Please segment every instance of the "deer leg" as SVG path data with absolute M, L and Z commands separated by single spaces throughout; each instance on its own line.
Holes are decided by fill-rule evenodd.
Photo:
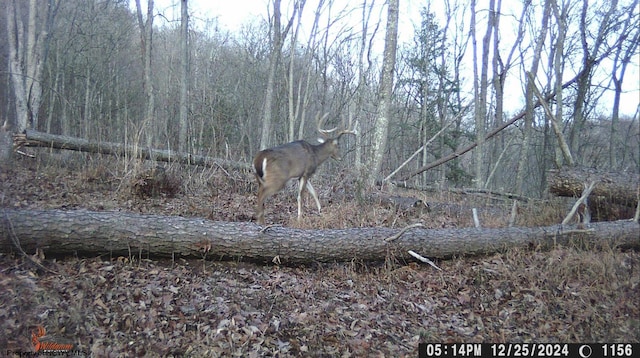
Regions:
M 264 225 L 265 224 L 264 215 L 264 185 L 259 181 L 258 180 L 259 186 L 258 190 L 257 203 L 255 209 L 257 221 L 260 225 Z
M 301 208 L 302 202 L 302 193 L 308 182 L 303 176 L 299 180 L 299 187 L 297 199 L 298 209 L 298 220 L 300 220 L 302 212 Z
M 307 189 L 314 199 L 316 203 L 318 210 L 319 214 L 321 211 L 321 206 L 316 193 L 310 182 L 307 179 L 306 183 L 306 187 Z
M 264 225 L 264 204 L 265 200 L 280 190 L 284 184 L 281 184 L 272 180 L 270 181 L 267 180 L 263 183 L 259 183 L 258 197 L 256 209 L 257 215 L 258 223 Z

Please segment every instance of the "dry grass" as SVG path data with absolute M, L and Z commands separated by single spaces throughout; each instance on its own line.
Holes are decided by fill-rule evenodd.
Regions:
M 232 262 L 190 261 L 152 261 L 135 258 L 68 258 L 60 261 L 33 256 L 30 260 L 11 254 L 0 254 L 0 349 L 31 352 L 30 331 L 37 325 L 44 325 L 51 339 L 69 339 L 77 348 L 94 356 L 371 356 L 417 356 L 418 342 L 639 342 L 640 254 L 630 251 L 568 247 L 558 247 L 550 251 L 516 249 L 487 257 L 461 257 L 436 263 L 444 270 L 399 261 L 390 255 L 384 263 L 357 262 L 289 267 Z M 144 165 L 107 159 L 86 159 L 80 163 L 56 160 L 31 162 L 19 160 L 15 166 L 0 174 L 3 193 L 2 207 L 116 210 L 201 217 L 230 221 L 252 221 L 255 187 L 250 173 L 233 173 L 217 168 L 166 168 L 173 175 L 178 175 L 183 189 L 173 197 L 162 195 L 142 198 L 131 194 L 130 179 L 147 169 Z M 430 227 L 471 227 L 470 207 L 478 207 L 483 227 L 506 226 L 512 203 L 486 198 L 446 193 L 403 193 L 430 203 L 431 212 L 407 212 L 369 202 L 358 202 L 351 193 L 353 186 L 346 180 L 331 183 L 320 177 L 313 181 L 323 205 L 323 215 L 318 215 L 311 200 L 306 200 L 303 222 L 296 221 L 295 186 L 276 195 L 267 203 L 267 221 L 300 228 L 323 228 L 377 226 L 401 227 L 419 221 Z M 525 226 L 547 225 L 561 221 L 566 210 L 564 202 L 551 201 L 521 206 L 517 224 Z M 38 261 L 46 270 L 30 261 Z

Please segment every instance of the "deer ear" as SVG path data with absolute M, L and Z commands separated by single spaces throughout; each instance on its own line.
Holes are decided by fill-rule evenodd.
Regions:
M 323 143 L 326 141 L 322 138 L 317 138 L 317 140 L 319 143 Z

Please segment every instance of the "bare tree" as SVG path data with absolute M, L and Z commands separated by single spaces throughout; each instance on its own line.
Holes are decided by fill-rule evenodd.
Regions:
M 480 76 L 478 79 L 477 60 L 477 47 L 475 38 L 476 28 L 475 14 L 476 10 L 476 1 L 472 0 L 472 33 L 474 45 L 474 84 L 475 108 L 474 112 L 476 136 L 478 145 L 474 152 L 475 168 L 475 179 L 476 185 L 479 189 L 484 185 L 485 179 L 484 150 L 485 152 L 484 140 L 487 122 L 487 112 L 488 78 L 488 68 L 490 44 L 494 26 L 496 26 L 496 15 L 495 0 L 490 0 L 486 31 L 482 41 L 482 50 Z
M 612 70 L 611 79 L 614 85 L 614 100 L 612 105 L 612 109 L 609 144 L 609 162 L 610 170 L 617 170 L 618 168 L 616 143 L 618 140 L 616 133 L 619 121 L 619 113 L 622 90 L 622 86 L 625 76 L 627 66 L 631 61 L 634 55 L 637 55 L 638 48 L 640 41 L 640 34 L 638 16 L 633 10 L 638 8 L 638 0 L 634 0 L 628 7 L 629 11 L 624 11 L 625 17 L 620 31 L 621 37 L 626 36 L 627 41 L 618 40 L 615 49 L 614 61 Z
M 38 115 L 42 99 L 42 69 L 46 60 L 48 41 L 54 18 L 59 5 L 59 1 L 50 1 L 46 4 L 40 3 L 36 0 L 29 0 L 27 14 L 28 18 L 25 26 L 24 19 L 24 2 L 15 0 L 6 0 L 7 38 L 9 46 L 9 56 L 8 60 L 11 73 L 11 77 L 14 93 L 17 119 L 15 131 L 22 132 L 30 126 L 37 127 L 38 123 Z
M 267 86 L 265 92 L 265 97 L 263 113 L 262 129 L 260 145 L 260 149 L 268 148 L 271 144 L 271 137 L 273 109 L 273 104 L 276 93 L 275 87 L 277 71 L 282 55 L 283 40 L 292 26 L 298 6 L 294 6 L 294 11 L 288 23 L 284 29 L 281 29 L 281 0 L 273 0 L 273 22 L 271 28 L 271 51 L 269 63 L 269 72 Z
M 532 138 L 535 104 L 535 96 L 533 87 L 535 84 L 528 77 L 526 81 L 525 98 L 525 108 L 523 138 L 520 153 L 520 157 L 517 165 L 516 182 L 515 189 L 518 194 L 524 194 L 524 187 L 527 170 L 527 163 L 529 159 L 530 151 L 530 147 L 532 143 Z M 537 74 L 542 52 L 547 35 L 550 12 L 550 5 L 549 1 L 545 1 L 543 12 L 541 25 L 536 38 L 531 65 L 529 72 L 534 79 Z M 524 50 L 521 50 L 522 65 L 525 64 L 524 58 L 525 54 Z
M 288 141 L 290 142 L 295 140 L 295 132 L 297 120 L 302 112 L 301 121 L 298 138 L 302 138 L 305 112 L 309 97 L 308 85 L 310 84 L 310 73 L 313 67 L 310 63 L 307 63 L 307 77 L 300 76 L 298 81 L 297 102 L 295 100 L 295 70 L 296 48 L 300 29 L 302 22 L 302 16 L 304 7 L 306 0 L 302 0 L 295 5 L 300 9 L 297 12 L 297 18 L 294 32 L 291 38 L 288 78 L 288 110 L 289 114 Z M 307 54 L 314 49 L 315 35 L 321 10 L 324 0 L 321 0 L 318 5 L 313 25 L 311 31 L 306 53 Z M 303 92 L 303 84 L 306 80 L 307 86 Z M 311 56 L 305 56 L 305 60 L 309 60 Z
M 369 187 L 374 187 L 376 180 L 376 175 L 380 172 L 387 145 L 390 109 L 391 108 L 394 73 L 396 58 L 397 43 L 399 0 L 389 0 L 388 5 L 388 10 L 387 29 L 385 39 L 385 45 L 383 57 L 383 65 L 381 77 L 378 101 L 377 117 L 374 138 L 373 149 L 364 182 Z
M 530 11 L 531 1 L 523 1 L 521 14 L 518 22 L 519 24 L 517 34 L 510 51 L 504 63 L 500 54 L 499 44 L 500 40 L 500 31 L 499 22 L 502 15 L 501 6 L 501 1 L 498 1 L 495 24 L 493 28 L 493 56 L 492 61 L 493 81 L 493 86 L 495 93 L 495 127 L 499 127 L 503 124 L 504 120 L 505 83 L 507 78 L 507 74 L 513 65 L 514 56 L 517 49 L 523 41 L 527 22 L 527 15 Z M 497 171 L 501 160 L 495 158 L 502 158 L 506 150 L 504 140 L 504 134 L 500 134 L 500 140 L 494 140 L 492 160 L 497 160 L 491 172 L 493 174 Z M 489 185 L 493 176 L 489 175 L 484 185 L 486 189 Z
M 468 25 L 465 21 L 468 8 L 467 3 L 456 0 L 448 0 L 445 2 L 446 8 L 447 24 L 450 22 L 454 23 L 453 31 L 448 31 L 446 26 L 444 33 L 443 46 L 449 46 L 446 42 L 447 36 L 452 34 L 452 42 L 448 48 L 451 48 L 453 78 L 452 86 L 454 90 L 451 103 L 446 105 L 451 108 L 451 112 L 447 117 L 453 117 L 455 125 L 447 139 L 443 136 L 440 142 L 441 152 L 443 156 L 445 152 L 445 146 L 450 150 L 455 152 L 460 144 L 461 134 L 464 131 L 462 127 L 463 115 L 468 109 L 469 105 L 460 90 L 462 79 L 463 63 L 469 42 L 468 29 Z M 445 179 L 453 178 L 456 183 L 464 182 L 466 175 L 465 171 L 461 166 L 461 162 L 460 158 L 455 158 L 449 165 L 448 170 L 441 170 L 440 177 L 440 182 L 445 184 Z M 446 126 L 445 108 L 438 108 L 442 127 Z M 442 63 L 442 67 L 445 68 L 445 60 L 444 56 L 447 51 L 443 51 Z M 425 159 L 423 167 L 428 165 Z
M 188 9 L 188 0 L 181 0 L 181 75 L 180 98 L 179 132 L 178 150 L 182 152 L 186 151 L 187 147 L 188 119 L 188 103 L 189 73 L 189 40 Z
M 17 117 L 16 124 L 16 132 L 22 132 L 27 128 L 29 121 L 27 98 L 27 90 L 26 77 L 31 78 L 23 73 L 24 65 L 24 57 L 26 43 L 23 38 L 22 18 L 19 6 L 16 7 L 16 0 L 9 0 L 6 7 L 7 27 L 7 36 L 9 40 L 9 63 L 12 75 L 11 77 L 14 89 L 16 112 Z M 18 33 L 22 35 L 18 37 Z
M 147 5 L 147 11 L 146 18 L 144 21 L 141 7 L 140 0 L 136 0 L 136 6 L 138 23 L 140 32 L 141 46 L 141 56 L 143 64 L 143 86 L 146 98 L 146 104 L 145 123 L 147 127 L 147 145 L 150 149 L 153 143 L 154 131 L 154 122 L 155 100 L 154 88 L 152 80 L 152 55 L 153 29 L 153 22 L 154 0 L 148 0 Z
M 455 91 L 450 72 L 449 57 L 447 50 L 446 38 L 452 15 L 447 15 L 445 27 L 440 27 L 437 16 L 430 8 L 422 7 L 421 12 L 421 23 L 414 31 L 413 41 L 403 56 L 399 56 L 404 67 L 398 71 L 398 81 L 407 89 L 405 111 L 408 122 L 400 125 L 419 128 L 418 143 L 406 143 L 412 147 L 421 145 L 422 150 L 414 153 L 411 157 L 421 154 L 422 158 L 421 163 L 416 162 L 416 166 L 426 165 L 431 158 L 441 156 L 445 150 L 444 146 L 446 132 L 439 132 L 446 126 L 450 126 L 450 103 L 452 95 Z M 437 136 L 439 146 L 427 151 L 425 144 L 434 139 L 435 132 L 445 135 Z M 421 177 L 424 186 L 428 180 L 437 176 L 433 173 L 424 172 Z M 445 176 L 440 172 L 441 177 Z
M 614 20 L 613 16 L 618 5 L 618 0 L 611 0 L 608 4 L 608 8 L 604 8 L 606 2 L 598 5 L 604 7 L 596 10 L 598 14 L 602 14 L 602 18 L 598 18 L 597 23 L 597 30 L 593 39 L 593 43 L 589 45 L 590 35 L 594 32 L 589 27 L 591 21 L 596 22 L 595 18 L 588 18 L 588 13 L 589 5 L 588 0 L 583 0 L 583 4 L 580 15 L 579 26 L 580 41 L 582 52 L 582 65 L 580 78 L 578 80 L 573 109 L 573 122 L 569 132 L 570 149 L 579 155 L 579 135 L 587 118 L 587 112 L 589 108 L 587 105 L 589 94 L 592 88 L 591 83 L 594 70 L 598 64 L 596 59 L 599 55 L 607 37 L 614 29 L 612 23 Z
M 394 167 L 450 121 L 455 121 L 414 165 L 426 168 L 434 161 L 462 151 L 485 130 L 484 148 L 475 149 L 477 157 L 460 156 L 437 171 L 424 172 L 423 181 L 451 182 L 455 185 L 467 185 L 477 172 L 478 184 L 528 193 L 532 187 L 542 188 L 546 168 L 570 162 L 550 152 L 558 148 L 559 134 L 566 138 L 575 161 L 590 165 L 636 168 L 638 155 L 630 141 L 637 138 L 637 119 L 626 121 L 625 98 L 638 48 L 638 0 L 618 0 L 616 4 L 578 0 L 526 0 L 508 8 L 505 1 L 446 0 L 444 10 L 433 6 L 433 28 L 439 31 L 434 43 L 416 56 L 425 62 L 412 65 L 410 56 L 417 46 L 400 49 L 395 66 L 373 60 L 377 32 L 385 27 L 387 9 L 384 1 L 362 0 L 345 4 L 331 0 L 303 1 L 269 0 L 269 17 L 252 21 L 237 32 L 220 30 L 218 20 L 210 19 L 204 31 L 188 17 L 188 0 L 182 0 L 184 26 L 152 26 L 162 21 L 157 1 L 136 0 L 134 9 L 121 0 L 48 0 L 61 7 L 53 28 L 49 29 L 43 0 L 5 0 L 6 33 L 0 46 L 7 49 L 6 83 L 0 94 L 12 125 L 16 110 L 22 128 L 37 124 L 39 105 L 40 129 L 98 140 L 175 143 L 189 151 L 192 145 L 204 154 L 247 161 L 259 146 L 271 146 L 277 140 L 303 138 L 318 110 L 331 113 L 330 122 L 351 115 L 363 135 L 346 142 L 358 141 L 354 151 L 346 155 L 371 163 L 365 183 L 390 167 Z M 518 97 L 525 98 L 526 114 L 521 122 L 500 132 L 500 139 L 491 139 L 492 128 L 502 128 Z M 44 61 L 36 54 L 51 32 L 51 51 L 41 75 L 28 73 Z M 551 111 L 542 113 L 532 80 L 523 76 L 529 71 Z M 475 81 L 474 116 L 464 111 Z M 475 64 L 468 50 L 475 32 L 477 39 Z M 565 88 L 567 78 L 578 74 L 581 78 Z M 182 47 L 174 45 L 188 39 L 189 57 Z M 618 93 L 608 104 L 602 92 Z M 516 190 L 508 172 L 517 169 Z M 523 96 L 509 92 L 522 83 Z M 475 66 L 475 80 L 463 76 Z M 35 38 L 28 30 L 31 22 L 36 24 Z M 391 82 L 394 102 L 386 91 Z M 41 106 L 36 93 L 42 85 Z M 518 32 L 517 37 L 506 35 L 506 31 Z M 198 74 L 185 80 L 185 72 Z M 310 29 L 299 24 L 308 19 Z M 5 95 L 8 87 L 17 94 Z M 358 16 L 356 25 L 348 17 Z M 515 66 L 522 75 L 516 79 Z M 30 15 L 35 3 L 35 19 Z
M 369 29 L 375 1 L 373 0 L 367 6 L 367 0 L 362 0 L 362 10 L 361 29 L 358 48 L 358 77 L 355 102 L 354 108 L 350 109 L 358 117 L 363 111 L 367 94 L 367 84 L 370 71 L 372 67 L 371 54 L 371 43 L 377 32 L 380 25 L 379 20 L 375 25 L 370 36 Z M 356 136 L 355 168 L 361 173 L 363 165 L 362 161 L 363 157 L 362 150 L 363 136 Z M 361 118 L 356 118 L 355 127 L 358 128 L 362 120 Z
M 558 142 L 558 146 L 563 156 L 566 163 L 570 166 L 574 166 L 575 162 L 562 132 L 561 125 L 563 118 L 563 103 L 562 82 L 564 71 L 564 67 L 565 53 L 564 48 L 566 35 L 568 28 L 568 6 L 565 2 L 560 10 L 556 0 L 550 0 L 557 27 L 558 33 L 555 45 L 554 53 L 555 53 L 553 70 L 555 74 L 556 108 L 555 114 L 552 114 L 546 103 L 543 103 Z M 536 84 L 532 84 L 534 89 Z

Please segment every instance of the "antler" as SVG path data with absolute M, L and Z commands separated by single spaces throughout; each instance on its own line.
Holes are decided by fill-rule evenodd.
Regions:
M 337 126 L 331 129 L 322 129 L 325 119 L 328 117 L 328 113 L 325 113 L 320 119 L 320 113 L 317 114 L 316 120 L 318 131 L 323 134 L 327 135 L 336 131 L 339 127 Z M 341 130 L 337 135 L 336 138 L 340 138 L 344 134 L 350 134 L 357 135 L 356 128 L 350 130 L 348 129 Z M 349 123 L 347 128 L 352 128 L 352 118 L 350 114 L 349 119 Z
M 357 124 L 354 126 L 352 123 L 352 115 L 353 114 L 349 113 L 349 122 L 347 128 L 353 128 L 351 129 L 346 129 L 339 132 L 337 138 L 339 138 L 344 134 L 350 134 L 357 135 L 357 127 L 356 129 Z
M 338 129 L 337 125 L 335 128 L 329 129 L 322 129 L 325 119 L 328 117 L 329 113 L 325 113 L 320 119 L 320 112 L 319 112 L 316 117 L 317 130 L 324 135 L 327 135 L 337 130 Z

